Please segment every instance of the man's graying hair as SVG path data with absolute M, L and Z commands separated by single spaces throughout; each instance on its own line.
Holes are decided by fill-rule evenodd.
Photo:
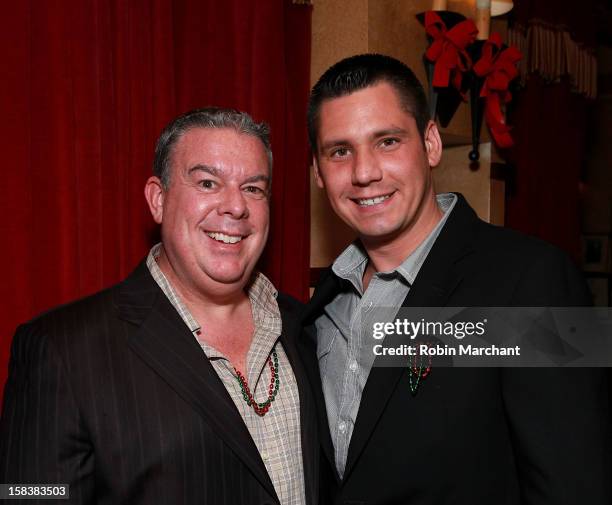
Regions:
M 157 141 L 153 165 L 153 174 L 159 178 L 164 189 L 169 188 L 171 159 L 174 146 L 185 133 L 194 128 L 231 128 L 240 133 L 252 136 L 260 140 L 264 147 L 268 160 L 269 175 L 272 176 L 272 167 L 273 161 L 269 135 L 269 126 L 264 122 L 256 123 L 249 114 L 234 109 L 210 107 L 188 111 L 175 119 L 165 127 Z

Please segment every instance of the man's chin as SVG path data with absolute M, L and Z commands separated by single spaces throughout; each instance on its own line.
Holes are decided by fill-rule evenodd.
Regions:
M 383 228 L 379 228 L 375 229 L 366 229 L 358 230 L 358 235 L 360 239 L 364 245 L 368 245 L 377 246 L 387 244 L 394 241 L 399 235 L 398 231 L 394 229 L 390 230 L 386 230 Z
M 216 283 L 228 286 L 242 284 L 246 284 L 249 278 L 250 277 L 245 275 L 227 274 L 220 275 L 210 275 L 211 279 Z
M 215 269 L 209 272 L 210 279 L 217 283 L 229 286 L 231 285 L 246 284 L 250 278 L 253 269 L 247 269 L 243 267 L 228 268 L 226 265 L 224 268 Z

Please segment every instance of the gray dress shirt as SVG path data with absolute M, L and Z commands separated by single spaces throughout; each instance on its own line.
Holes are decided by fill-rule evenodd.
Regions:
M 363 391 L 375 358 L 372 349 L 374 343 L 369 332 L 364 331 L 375 321 L 390 321 L 394 319 L 429 252 L 457 201 L 455 194 L 437 194 L 438 205 L 444 214 L 441 220 L 421 244 L 393 271 L 375 273 L 364 293 L 362 279 L 369 260 L 358 240 L 345 249 L 332 265 L 333 272 L 347 283 L 347 288 L 340 293 L 325 307 L 324 312 L 315 322 L 317 333 L 317 352 L 331 436 L 334 445 L 336 465 L 340 478 L 343 476 L 350 442 Z

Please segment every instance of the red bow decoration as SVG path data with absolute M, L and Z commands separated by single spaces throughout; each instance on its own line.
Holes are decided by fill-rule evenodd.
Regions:
M 522 58 L 522 54 L 516 47 L 509 47 L 503 51 L 501 36 L 494 32 L 484 44 L 481 58 L 473 66 L 474 73 L 480 77 L 485 77 L 480 96 L 486 98 L 485 111 L 485 118 L 494 140 L 500 148 L 507 148 L 514 144 L 509 132 L 510 128 L 506 125 L 501 105 L 509 102 L 513 96 L 508 90 L 509 84 L 518 74 L 517 62 Z
M 425 54 L 426 58 L 435 64 L 432 84 L 436 87 L 448 87 L 450 81 L 455 88 L 461 92 L 462 75 L 471 68 L 471 60 L 465 48 L 474 42 L 478 31 L 474 22 L 470 19 L 464 20 L 448 30 L 439 15 L 434 11 L 427 11 L 425 15 L 425 28 L 428 35 L 434 39 Z

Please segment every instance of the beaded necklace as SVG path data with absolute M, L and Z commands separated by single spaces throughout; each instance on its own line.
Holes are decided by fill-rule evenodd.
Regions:
M 243 397 L 248 406 L 252 406 L 256 414 L 262 417 L 267 413 L 278 392 L 280 383 L 278 371 L 279 369 L 277 353 L 276 354 L 275 347 L 267 361 L 271 374 L 271 378 L 268 390 L 268 399 L 264 402 L 260 403 L 256 402 L 251 392 L 246 379 L 241 372 L 234 367 L 236 373 L 236 377 L 241 389 Z
M 427 365 L 424 365 L 424 360 L 422 355 L 417 350 L 417 352 L 413 359 L 409 361 L 409 385 L 413 396 L 416 395 L 420 380 L 426 378 L 431 373 L 432 365 L 432 357 L 428 355 Z M 429 347 L 430 345 L 427 341 L 426 345 Z

